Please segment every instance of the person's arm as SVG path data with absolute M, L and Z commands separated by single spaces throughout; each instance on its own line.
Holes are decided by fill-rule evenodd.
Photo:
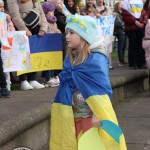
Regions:
M 21 17 L 19 10 L 19 4 L 17 0 L 12 0 L 14 1 L 10 0 L 7 0 L 9 12 L 10 12 L 10 15 L 12 19 L 12 21 L 17 29 L 20 30 L 22 30 L 29 31 L 24 22 L 22 18 Z

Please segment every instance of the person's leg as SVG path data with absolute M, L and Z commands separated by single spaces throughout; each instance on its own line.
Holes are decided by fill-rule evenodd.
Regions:
M 1 88 L 5 88 L 7 84 L 6 81 L 3 71 L 2 59 L 0 55 L 0 86 Z
M 142 40 L 144 36 L 144 34 L 143 30 L 138 30 L 137 33 L 137 47 L 138 55 L 137 53 L 138 57 L 137 55 L 138 59 L 138 68 L 141 68 L 145 67 L 146 62 L 145 57 L 145 51 L 142 46 Z
M 128 59 L 129 67 L 133 68 L 134 69 L 138 68 L 137 67 L 137 48 L 136 37 L 137 39 L 136 31 L 130 31 L 126 32 L 127 35 L 129 40 L 129 44 L 128 55 Z
M 34 88 L 28 83 L 27 78 L 27 74 L 22 74 L 24 75 L 20 75 L 19 78 L 21 82 L 21 90 L 32 90 Z
M 6 86 L 7 85 L 3 70 L 2 59 L 0 55 L 0 93 L 2 97 L 9 98 L 10 97 L 10 93 Z
M 9 91 L 11 91 L 11 85 L 10 72 L 5 72 L 4 74 L 5 76 L 7 85 L 6 86 Z
M 125 34 L 117 34 L 116 37 L 117 35 L 118 43 L 118 56 L 120 63 L 124 62 L 124 60 L 125 48 L 126 38 Z
M 28 73 L 27 76 L 29 83 L 34 89 L 41 89 L 46 87 L 35 80 L 36 76 L 36 72 L 31 72 L 33 73 Z

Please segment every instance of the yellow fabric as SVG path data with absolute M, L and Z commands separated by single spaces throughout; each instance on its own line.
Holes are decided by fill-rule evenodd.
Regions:
M 112 105 L 108 96 L 109 95 L 94 95 L 96 96 L 92 96 L 88 98 L 87 98 L 86 102 L 87 102 L 90 108 L 95 115 L 99 120 L 108 120 L 114 122 L 117 126 L 118 124 L 118 122 L 114 111 Z M 120 144 L 119 144 L 115 141 L 114 141 L 112 137 L 101 128 L 99 128 L 99 132 L 100 136 L 102 139 L 105 145 L 107 150 L 127 150 L 125 142 L 124 136 L 123 134 L 120 138 Z
M 50 150 L 77 150 L 77 144 L 76 140 L 75 131 L 74 118 L 72 110 L 72 106 L 68 106 L 56 103 L 54 103 L 53 105 L 52 103 L 51 118 L 51 122 L 54 122 L 51 125 L 51 129 L 50 146 Z
M 17 75 L 19 75 L 27 73 L 40 71 L 49 70 L 58 69 L 62 69 L 62 61 L 63 63 L 62 56 L 62 51 L 58 51 L 56 52 L 51 52 L 35 53 L 30 55 L 31 57 L 31 62 L 32 66 L 30 67 L 33 69 L 29 70 L 19 71 L 18 70 Z
M 131 4 L 132 8 L 131 6 L 131 12 L 136 13 L 141 13 L 142 12 L 142 8 L 139 8 L 134 5 L 134 4 Z
M 52 105 L 51 116 L 51 129 L 50 146 L 50 150 L 77 150 L 77 142 L 82 135 L 82 132 L 80 132 L 80 133 L 77 140 L 76 138 L 75 131 L 74 117 L 73 115 L 72 106 L 68 106 L 57 103 L 55 103 Z M 92 96 L 87 99 L 86 101 L 93 112 L 97 117 L 100 120 L 109 120 L 113 122 L 118 125 L 118 122 L 114 111 L 111 103 L 108 96 L 106 95 L 101 96 L 99 95 L 95 95 L 97 96 Z M 99 128 L 99 134 L 106 147 L 106 150 L 127 150 L 125 141 L 123 133 L 121 136 L 120 139 L 120 144 L 119 144 L 107 133 L 101 128 Z

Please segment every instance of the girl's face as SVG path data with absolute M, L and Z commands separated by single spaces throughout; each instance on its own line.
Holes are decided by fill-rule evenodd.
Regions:
M 54 15 L 54 11 L 49 11 L 46 15 L 46 16 L 51 17 L 55 16 Z
M 118 10 L 121 10 L 122 9 L 122 5 L 121 1 L 118 5 Z
M 81 37 L 72 30 L 71 29 L 67 29 L 66 37 L 66 41 L 68 48 L 77 49 L 80 47 L 81 39 Z
M 101 6 L 103 5 L 104 1 L 105 0 L 97 0 L 97 4 Z
M 87 5 L 90 7 L 92 7 L 94 4 L 94 0 L 86 0 Z
M 0 12 L 4 12 L 4 2 L 1 2 L 0 5 Z
M 57 4 L 56 9 L 61 11 L 63 8 L 63 2 L 60 0 L 59 0 Z
M 74 0 L 68 0 L 68 5 L 69 7 L 73 7 L 74 5 Z

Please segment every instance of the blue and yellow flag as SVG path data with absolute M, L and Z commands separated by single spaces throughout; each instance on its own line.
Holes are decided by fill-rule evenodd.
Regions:
M 70 63 L 69 58 L 66 58 L 64 62 L 64 66 L 62 71 L 59 75 L 61 82 L 53 104 L 52 103 L 51 120 L 51 129 L 50 146 L 50 150 L 77 150 L 78 145 L 75 133 L 75 128 L 74 117 L 72 107 L 72 94 L 76 88 L 79 90 L 92 111 L 95 115 L 101 122 L 102 125 L 101 128 L 97 129 L 102 140 L 107 150 L 127 150 L 126 145 L 123 133 L 120 127 L 119 127 L 117 119 L 110 100 L 112 97 L 112 91 L 109 78 L 109 65 L 108 60 L 103 54 L 96 52 L 92 52 L 89 56 L 87 60 L 83 63 L 77 66 L 72 66 Z
M 46 34 L 45 36 L 41 37 L 34 35 L 29 38 L 30 50 L 31 56 L 30 54 L 31 60 L 32 70 L 20 71 L 16 74 L 18 75 L 31 72 L 34 72 L 47 70 L 62 69 L 63 60 L 62 55 L 62 34 Z
M 136 18 L 139 19 L 140 18 L 143 7 L 143 1 L 141 0 L 124 0 L 123 4 L 123 8 L 126 10 Z

